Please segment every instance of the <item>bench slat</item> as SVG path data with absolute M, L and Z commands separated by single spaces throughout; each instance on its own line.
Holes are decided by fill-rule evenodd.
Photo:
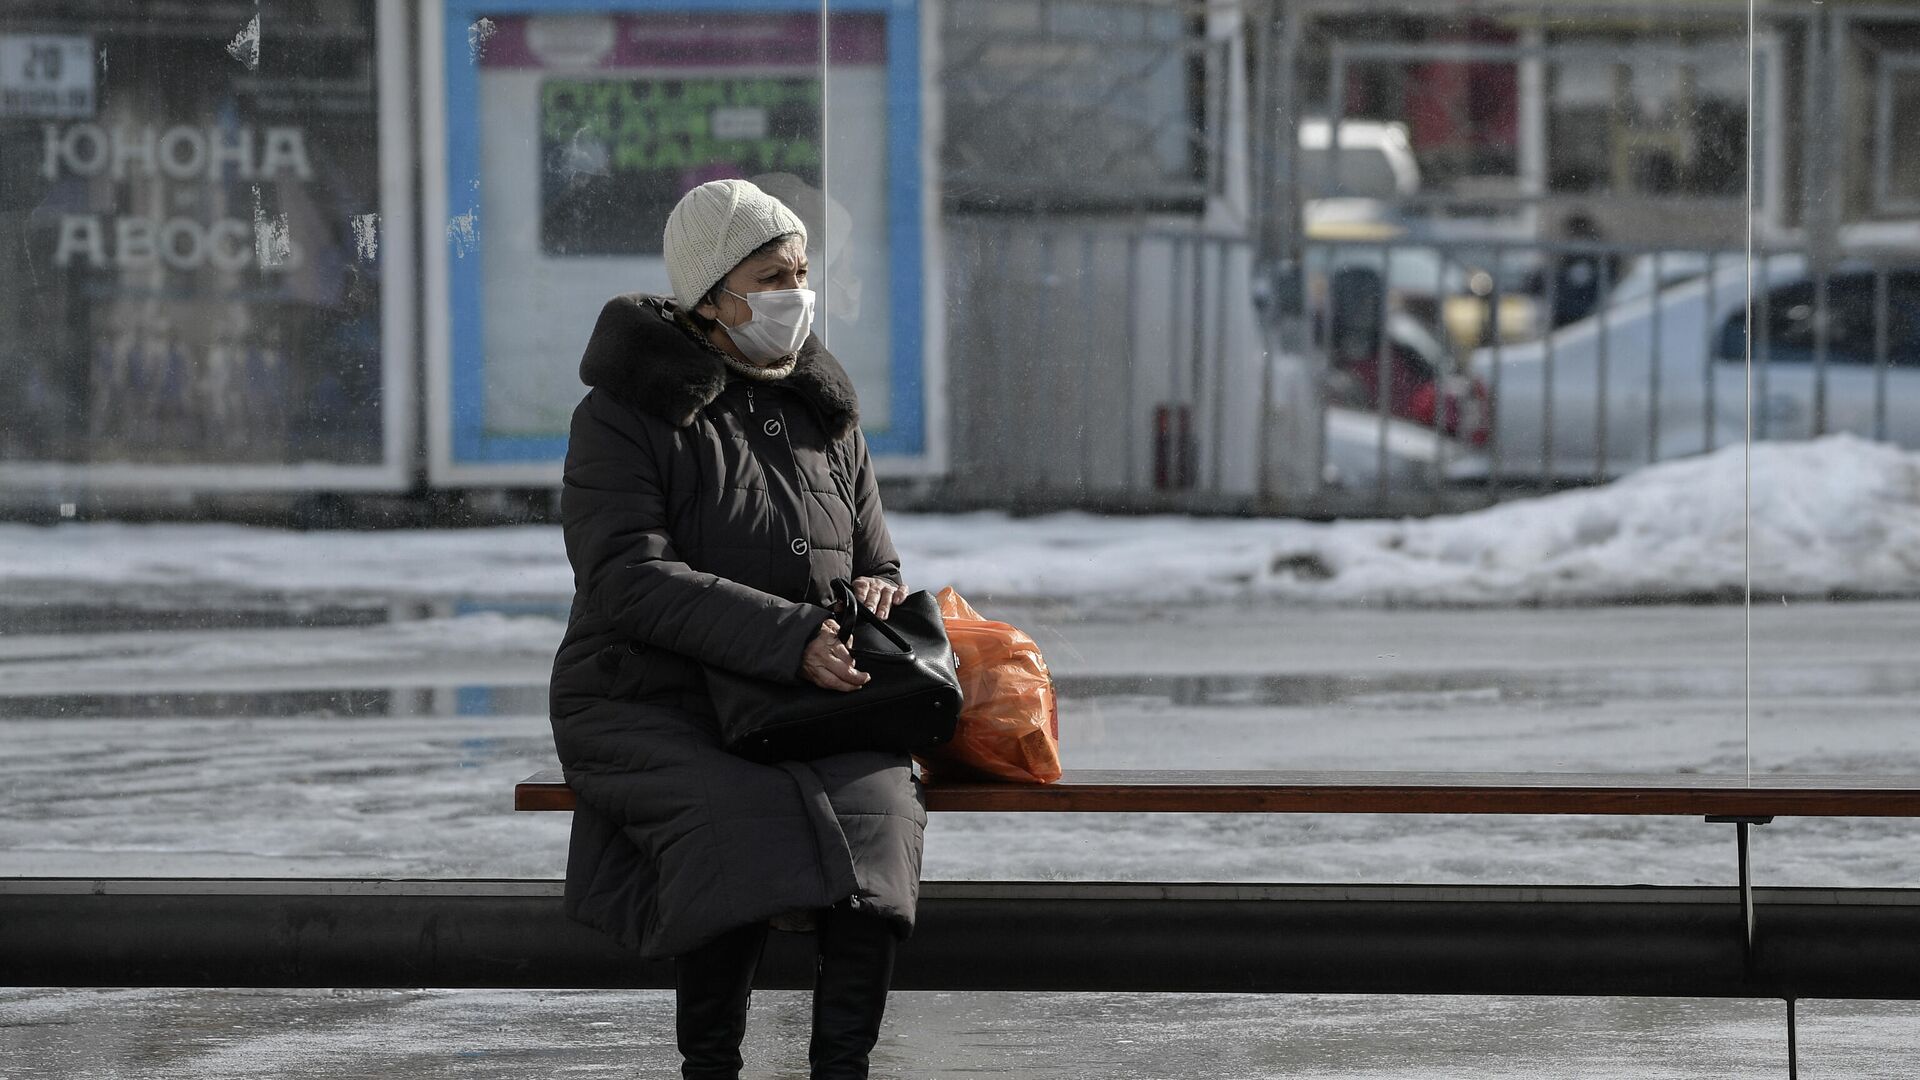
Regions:
M 929 783 L 926 792 L 929 811 L 1020 812 L 1529 814 L 1920 817 L 1920 777 L 1764 776 L 1751 783 L 1736 776 L 1522 773 L 1319 772 L 1174 770 L 1069 770 L 1056 784 Z M 575 797 L 557 768 L 535 774 L 515 786 L 515 810 L 535 811 L 573 810 Z

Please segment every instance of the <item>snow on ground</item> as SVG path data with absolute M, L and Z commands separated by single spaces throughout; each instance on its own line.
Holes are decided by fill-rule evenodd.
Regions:
M 1014 522 L 994 516 L 912 517 L 894 530 L 918 575 L 989 595 L 1170 599 L 1251 596 L 1339 604 L 1484 604 L 1578 602 L 1739 594 L 1743 580 L 1746 452 L 1737 446 L 1712 455 L 1650 467 L 1610 485 L 1512 502 L 1469 514 L 1421 519 L 1313 524 L 1282 521 L 1208 521 L 1169 517 L 1115 521 L 1070 514 Z M 1910 595 L 1920 590 L 1920 455 L 1844 435 L 1809 443 L 1756 445 L 1753 450 L 1753 570 L 1757 592 L 1798 596 L 1854 593 Z
M 1767 443 L 1649 467 L 1607 486 L 1516 501 L 1473 513 L 1427 519 L 1334 522 L 1094 516 L 1074 513 L 1015 519 L 1002 514 L 897 514 L 889 518 L 912 582 L 926 586 L 951 584 L 979 600 L 1068 599 L 1090 603 L 1271 598 L 1307 603 L 1488 605 L 1739 596 L 1744 574 L 1747 469 L 1752 469 L 1752 559 L 1756 591 L 1767 596 L 1920 595 L 1920 454 L 1843 435 L 1803 443 Z M 571 591 L 571 577 L 557 527 L 307 534 L 231 526 L 89 524 L 50 527 L 0 526 L 0 587 L 33 587 L 35 593 L 171 590 L 563 600 Z

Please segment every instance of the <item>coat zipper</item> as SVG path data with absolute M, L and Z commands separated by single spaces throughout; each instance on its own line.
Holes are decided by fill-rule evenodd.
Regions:
M 746 396 L 750 414 L 755 413 L 755 399 L 753 387 L 749 386 L 746 389 Z

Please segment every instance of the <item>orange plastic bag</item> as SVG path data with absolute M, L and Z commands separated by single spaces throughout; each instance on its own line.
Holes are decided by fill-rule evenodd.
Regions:
M 1005 622 L 985 619 L 950 587 L 941 590 L 936 597 L 956 656 L 964 703 L 952 741 L 917 757 L 930 780 L 988 779 L 1047 783 L 1060 779 L 1057 704 L 1050 673 L 1033 638 Z

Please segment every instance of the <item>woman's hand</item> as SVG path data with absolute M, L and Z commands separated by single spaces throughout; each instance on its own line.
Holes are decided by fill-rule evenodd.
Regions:
M 872 611 L 876 617 L 883 620 L 888 618 L 893 604 L 903 600 L 908 594 L 908 588 L 903 584 L 897 585 L 885 579 L 870 577 L 855 578 L 852 584 L 856 595 L 864 605 Z
M 843 691 L 857 690 L 869 680 L 872 676 L 855 668 L 850 649 L 838 639 L 839 625 L 836 619 L 828 619 L 804 650 L 801 675 L 815 685 L 825 689 Z

